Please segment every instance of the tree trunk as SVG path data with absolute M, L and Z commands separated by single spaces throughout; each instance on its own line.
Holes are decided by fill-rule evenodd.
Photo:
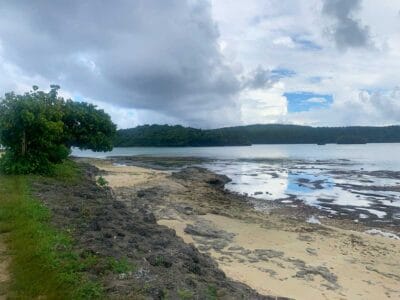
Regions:
M 26 142 L 26 133 L 24 129 L 22 137 L 22 143 L 21 147 L 22 145 L 21 152 L 22 156 L 25 156 L 26 154 L 27 147 Z

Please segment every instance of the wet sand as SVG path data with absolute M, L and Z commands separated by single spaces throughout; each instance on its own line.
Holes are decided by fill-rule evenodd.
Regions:
M 104 176 L 120 200 L 130 199 L 129 195 L 141 194 L 140 200 L 136 198 L 130 201 L 146 201 L 157 218 L 158 223 L 174 229 L 186 242 L 194 244 L 200 251 L 207 253 L 217 261 L 221 269 L 231 278 L 245 283 L 263 294 L 276 295 L 300 299 L 400 299 L 400 241 L 383 237 L 369 235 L 363 232 L 371 228 L 354 224 L 350 226 L 342 220 L 321 219 L 321 224 L 311 224 L 306 222 L 309 215 L 299 207 L 291 210 L 272 207 L 263 212 L 257 211 L 233 195 L 214 186 L 213 173 L 193 170 L 175 177 L 168 172 L 129 166 L 115 166 L 109 161 L 91 161 L 105 172 Z
M 297 299 L 383 299 L 396 298 L 400 296 L 398 267 L 400 267 L 398 260 L 400 245 L 381 237 L 371 237 L 361 233 L 347 231 L 334 228 L 328 236 L 311 230 L 304 234 L 273 229 L 262 228 L 257 224 L 245 222 L 221 216 L 209 214 L 200 218 L 211 222 L 218 229 L 228 231 L 236 235 L 224 251 L 208 251 L 218 261 L 221 268 L 229 277 L 247 284 L 261 293 L 273 295 L 282 295 Z M 201 245 L 188 234 L 184 232 L 187 222 L 173 220 L 162 220 L 158 222 L 172 228 L 188 242 L 194 242 L 197 246 Z M 245 255 L 245 251 L 257 251 L 257 249 L 266 249 L 273 254 L 266 257 L 257 257 L 253 252 Z

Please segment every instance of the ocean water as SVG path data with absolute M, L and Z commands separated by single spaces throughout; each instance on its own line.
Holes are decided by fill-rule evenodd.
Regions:
M 85 150 L 73 149 L 73 155 L 84 157 L 91 157 L 104 158 L 108 156 L 124 156 L 139 155 L 162 156 L 185 156 L 202 157 L 216 159 L 230 159 L 234 160 L 241 159 L 270 159 L 325 160 L 349 160 L 364 166 L 370 169 L 385 170 L 396 170 L 400 171 L 400 143 L 390 144 L 343 145 L 330 144 L 322 146 L 312 144 L 298 145 L 264 145 L 242 146 L 212 147 L 130 147 L 122 148 L 116 147 L 110 152 L 96 152 Z
M 287 205 L 296 206 L 299 201 L 319 208 L 331 214 L 347 215 L 355 220 L 368 219 L 384 222 L 400 220 L 400 144 L 336 145 L 332 144 L 322 146 L 314 145 L 257 145 L 245 147 L 208 147 L 154 148 L 139 147 L 129 148 L 115 148 L 112 152 L 104 153 L 96 153 L 88 151 L 73 150 L 73 155 L 87 157 L 128 156 L 141 155 L 160 157 L 200 157 L 208 159 L 200 165 L 220 174 L 226 175 L 233 180 L 225 186 L 229 190 L 250 196 L 259 201 L 255 202 L 260 209 L 266 201 L 278 201 Z

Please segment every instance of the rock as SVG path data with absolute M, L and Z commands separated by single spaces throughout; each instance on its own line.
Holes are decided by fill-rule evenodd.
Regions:
M 173 265 L 172 260 L 170 257 L 163 255 L 151 255 L 145 258 L 152 266 L 157 266 L 162 267 L 169 268 Z
M 198 248 L 199 250 L 205 252 L 209 251 L 212 247 L 209 245 L 199 245 Z
M 282 257 L 284 256 L 284 252 L 280 251 L 273 250 L 269 249 L 256 249 L 255 248 L 254 253 L 259 257 L 265 258 L 265 257 L 270 259 L 271 258 Z
M 79 212 L 80 211 L 79 207 L 75 206 L 71 206 L 73 207 L 70 207 L 70 210 L 73 212 Z
M 90 230 L 99 231 L 101 230 L 101 225 L 100 227 L 99 223 L 95 220 L 93 221 L 89 224 L 89 228 Z
M 200 181 L 218 188 L 223 188 L 225 184 L 231 181 L 232 180 L 228 177 L 224 175 L 219 175 L 212 172 L 206 169 L 198 167 L 189 167 L 177 172 L 176 172 L 171 175 L 175 178 L 179 179 L 188 180 L 188 178 L 196 178 L 196 181 Z
M 212 223 L 203 221 L 198 221 L 194 224 L 188 224 L 184 230 L 184 232 L 192 235 L 204 237 L 209 238 L 216 238 L 223 239 L 229 241 L 231 241 L 235 235 L 235 234 L 213 228 L 213 227 Z
M 306 248 L 306 252 L 311 255 L 316 256 L 317 256 L 317 251 L 314 249 L 310 248 Z
M 138 191 L 136 195 L 137 195 L 137 197 L 141 198 L 145 196 L 147 194 L 145 192 L 141 190 L 142 191 Z
M 239 251 L 244 250 L 244 248 L 240 246 L 232 246 L 228 248 L 228 250 L 233 251 Z
M 265 273 L 268 273 L 271 277 L 275 277 L 273 276 L 277 275 L 277 272 L 271 269 L 263 268 L 258 268 L 259 270 Z
M 314 238 L 312 236 L 303 234 L 299 234 L 298 239 L 302 241 L 309 242 L 314 241 Z
M 211 243 L 210 243 L 213 249 L 219 251 L 217 250 L 221 250 L 223 249 L 229 245 L 229 242 L 224 240 L 217 239 L 215 240 L 211 240 Z
M 340 287 L 337 283 L 337 276 L 329 271 L 329 269 L 323 266 L 311 267 L 313 266 L 303 266 L 301 270 L 296 273 L 295 277 L 307 279 L 305 280 L 313 280 L 314 275 L 318 275 L 325 279 L 328 283 L 332 284 L 334 289 L 336 289 Z
M 154 215 L 150 210 L 143 208 L 139 210 L 143 215 L 143 221 L 147 223 L 151 223 L 155 224 L 156 223 L 156 219 Z
M 104 238 L 108 238 L 108 239 L 113 237 L 113 235 L 109 232 L 105 232 L 103 235 Z
M 194 214 L 194 210 L 193 207 L 187 206 L 182 206 L 178 205 L 177 207 L 176 205 L 176 209 L 177 211 L 186 215 L 192 215 Z

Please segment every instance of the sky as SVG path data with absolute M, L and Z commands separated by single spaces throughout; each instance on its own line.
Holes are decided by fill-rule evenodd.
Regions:
M 22 93 L 30 90 L 33 84 L 45 90 L 52 84 L 60 84 L 62 96 L 95 104 L 109 113 L 119 128 L 128 128 L 143 124 L 180 124 L 193 127 L 210 128 L 259 123 L 282 123 L 318 126 L 381 125 L 400 124 L 400 1 L 394 0 L 190 0 L 68 0 L 63 1 L 41 0 L 0 0 L 0 95 L 12 91 Z

